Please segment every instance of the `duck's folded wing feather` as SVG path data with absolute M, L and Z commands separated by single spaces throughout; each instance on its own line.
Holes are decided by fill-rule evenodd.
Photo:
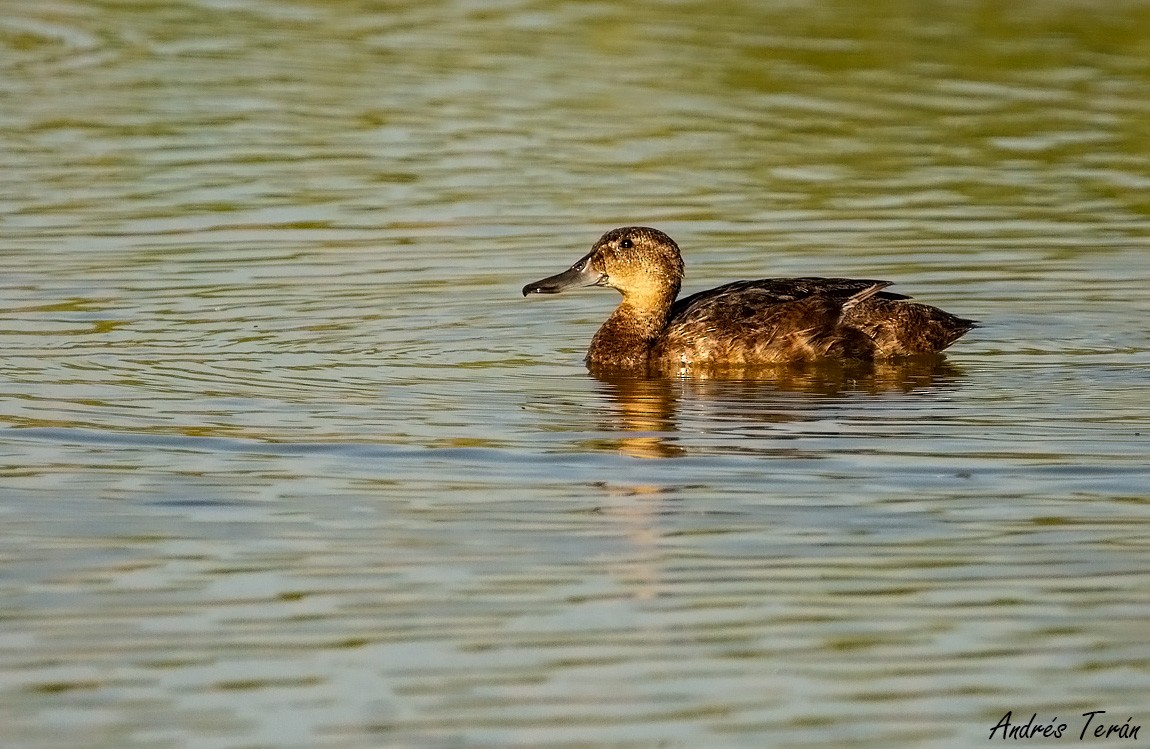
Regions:
M 679 300 L 673 306 L 670 315 L 671 319 L 699 313 L 707 307 L 719 303 L 738 300 L 740 306 L 758 308 L 795 301 L 817 295 L 835 299 L 845 300 L 876 285 L 887 286 L 890 282 L 874 280 L 835 278 L 805 277 L 803 278 L 746 280 L 733 282 L 694 294 Z M 875 296 L 890 300 L 909 299 L 904 295 L 880 290 Z

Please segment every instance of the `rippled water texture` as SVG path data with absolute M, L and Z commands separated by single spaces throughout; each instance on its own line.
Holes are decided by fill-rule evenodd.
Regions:
M 0 562 L 0 743 L 5 747 L 145 747 L 614 746 L 981 746 L 1001 716 L 1069 721 L 1073 741 L 1086 710 L 1150 726 L 1150 5 L 1130 1 L 653 3 L 44 0 L 0 3 Z M 823 274 L 894 279 L 897 290 L 982 322 L 938 367 L 883 367 L 867 372 L 797 371 L 757 380 L 596 379 L 580 358 L 615 297 L 605 290 L 523 300 L 521 285 L 569 266 L 607 228 L 655 224 L 685 248 L 688 292 L 738 278 Z

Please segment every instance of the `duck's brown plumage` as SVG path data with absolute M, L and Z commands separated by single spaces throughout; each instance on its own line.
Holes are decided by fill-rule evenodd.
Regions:
M 936 353 L 946 349 L 976 323 L 884 290 L 891 282 L 834 278 L 769 279 L 734 282 L 675 301 L 684 275 L 679 247 L 665 233 L 648 227 L 625 227 L 605 233 L 588 254 L 567 271 L 525 286 L 522 293 L 555 293 L 574 286 L 594 285 L 615 287 L 624 296 L 620 304 L 594 336 L 586 360 L 594 367 L 675 370 L 694 367 L 753 366 L 828 359 L 869 361 Z

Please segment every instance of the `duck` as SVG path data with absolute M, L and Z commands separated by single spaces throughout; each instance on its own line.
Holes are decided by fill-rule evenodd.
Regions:
M 623 299 L 593 336 L 585 360 L 592 369 L 667 371 L 682 372 L 693 368 L 752 367 L 817 362 L 871 362 L 938 355 L 978 324 L 886 289 L 892 281 L 812 277 L 736 281 L 678 299 L 685 269 L 679 245 L 665 233 L 652 227 L 630 226 L 607 231 L 584 256 L 563 272 L 523 286 L 523 296 L 554 294 L 578 287 L 605 287 L 617 290 Z

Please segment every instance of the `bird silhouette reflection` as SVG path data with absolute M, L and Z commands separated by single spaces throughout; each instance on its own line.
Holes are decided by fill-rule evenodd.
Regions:
M 652 376 L 610 368 L 590 367 L 590 372 L 599 383 L 605 402 L 610 405 L 602 424 L 603 431 L 620 433 L 618 439 L 608 438 L 605 446 L 634 457 L 665 458 L 687 455 L 680 430 L 680 411 L 686 406 L 705 410 L 707 419 L 719 422 L 783 423 L 825 418 L 828 398 L 848 409 L 850 402 L 888 394 L 928 395 L 953 387 L 962 378 L 961 370 L 940 356 L 881 362 L 836 362 L 799 364 L 755 369 L 728 367 L 701 372 L 693 368 L 689 377 Z

